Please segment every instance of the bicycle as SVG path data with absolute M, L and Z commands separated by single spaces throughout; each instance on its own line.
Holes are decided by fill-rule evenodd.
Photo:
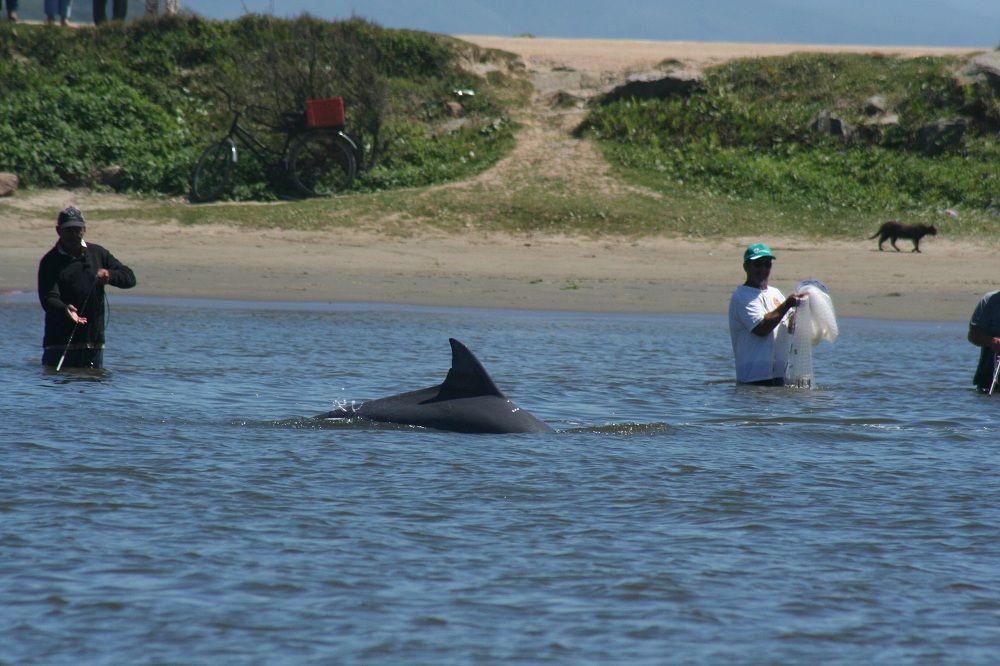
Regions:
M 362 151 L 356 142 L 344 130 L 342 100 L 339 115 L 332 115 L 332 124 L 317 125 L 312 114 L 305 111 L 281 113 L 282 124 L 276 127 L 263 124 L 273 131 L 285 133 L 284 144 L 280 151 L 271 148 L 240 123 L 240 118 L 255 109 L 270 114 L 270 108 L 258 105 L 249 105 L 240 110 L 234 110 L 231 97 L 224 90 L 233 116 L 227 135 L 204 150 L 197 162 L 191 177 L 190 201 L 200 203 L 216 200 L 228 189 L 238 157 L 237 140 L 263 161 L 271 163 L 272 167 L 287 177 L 297 192 L 304 197 L 328 196 L 347 189 L 352 183 L 362 160 Z

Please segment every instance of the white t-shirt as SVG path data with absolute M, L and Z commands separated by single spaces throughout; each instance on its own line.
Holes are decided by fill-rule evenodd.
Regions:
M 770 286 L 763 290 L 741 284 L 732 294 L 729 309 L 729 325 L 734 356 L 737 383 L 746 383 L 784 377 L 789 343 L 787 326 L 788 314 L 768 336 L 755 335 L 752 331 L 763 319 L 766 314 L 781 305 L 785 298 L 779 290 Z

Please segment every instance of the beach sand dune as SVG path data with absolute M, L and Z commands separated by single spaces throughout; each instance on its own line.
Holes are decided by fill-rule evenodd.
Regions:
M 736 58 L 780 56 L 798 52 L 845 53 L 875 53 L 908 57 L 927 55 L 969 55 L 979 50 L 965 48 L 844 45 L 775 44 L 759 43 L 625 40 L 593 39 L 567 39 L 489 36 L 461 36 L 460 38 L 486 48 L 494 48 L 517 54 L 531 67 L 540 68 L 547 67 L 568 68 L 597 74 L 608 72 L 615 74 L 649 68 L 665 61 L 675 61 L 698 68 Z

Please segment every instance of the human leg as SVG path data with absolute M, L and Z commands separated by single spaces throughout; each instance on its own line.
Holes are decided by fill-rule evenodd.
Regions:
M 113 18 L 116 20 L 125 20 L 127 12 L 128 4 L 127 0 L 113 0 Z
M 746 384 L 757 386 L 775 387 L 780 386 L 784 386 L 784 378 L 774 378 L 749 382 Z
M 179 0 L 165 0 L 165 13 L 168 15 L 175 15 L 179 13 Z
M 18 0 L 6 0 L 6 8 L 8 19 L 16 23 L 17 19 Z
M 43 350 L 42 364 L 47 367 L 64 369 L 65 368 L 80 368 L 101 369 L 103 365 L 103 348 L 83 348 L 67 350 L 60 350 L 56 348 L 51 348 Z
M 106 21 L 106 0 L 93 0 L 92 6 L 93 8 L 93 21 L 96 25 Z
M 145 5 L 146 16 L 156 16 L 158 12 L 158 0 L 146 0 Z

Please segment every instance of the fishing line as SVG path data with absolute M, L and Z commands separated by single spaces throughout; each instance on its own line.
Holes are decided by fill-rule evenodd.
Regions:
M 77 312 L 78 316 L 61 357 L 56 367 L 56 372 L 60 371 L 79 325 L 78 317 L 82 316 L 93 292 L 100 280 L 95 276 L 92 286 L 90 288 L 82 305 Z M 88 264 L 85 259 L 85 266 L 88 266 Z
M 101 331 L 102 335 L 106 332 L 107 326 L 110 320 L 111 313 L 110 304 L 108 297 L 107 291 L 103 292 L 104 311 L 104 315 L 102 319 L 102 326 Z

